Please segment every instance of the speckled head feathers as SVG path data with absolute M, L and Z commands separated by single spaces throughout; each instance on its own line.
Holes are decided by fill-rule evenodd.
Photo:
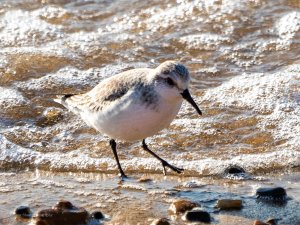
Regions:
M 188 85 L 190 80 L 190 77 L 188 69 L 182 64 L 178 62 L 174 61 L 165 61 L 156 68 L 157 74 L 159 77 L 164 78 L 168 78 L 172 79 L 178 88 L 183 89 L 187 88 Z
M 181 79 L 185 81 L 189 81 L 190 78 L 188 69 L 182 64 L 178 62 L 174 61 L 166 61 L 162 63 L 157 67 L 157 70 L 162 74 L 168 74 L 173 72 L 177 74 Z

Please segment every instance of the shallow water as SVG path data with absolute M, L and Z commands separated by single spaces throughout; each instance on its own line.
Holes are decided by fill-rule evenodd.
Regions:
M 266 176 L 260 176 L 250 180 L 234 180 L 180 176 L 166 176 L 155 174 L 139 174 L 122 183 L 115 175 L 107 174 L 83 173 L 59 173 L 45 172 L 37 170 L 33 172 L 7 173 L 1 174 L 0 193 L 1 201 L 0 214 L 4 215 L 0 223 L 21 225 L 30 223 L 35 225 L 34 220 L 16 220 L 11 205 L 29 205 L 34 213 L 41 209 L 50 208 L 59 200 L 64 199 L 71 200 L 74 205 L 84 207 L 90 212 L 102 210 L 106 218 L 105 224 L 149 224 L 155 219 L 161 217 L 168 217 L 173 224 L 183 224 L 181 217 L 174 215 L 168 211 L 171 202 L 180 198 L 188 199 L 200 203 L 202 208 L 211 213 L 212 224 L 223 224 L 230 225 L 253 224 L 253 218 L 264 220 L 271 218 L 279 219 L 280 223 L 297 225 L 300 221 L 300 203 L 299 186 L 300 174 L 288 175 L 273 175 L 273 179 Z M 289 200 L 282 204 L 276 204 L 258 201 L 255 196 L 255 192 L 258 187 L 268 187 L 273 185 L 286 187 Z M 214 208 L 218 199 L 224 198 L 239 199 L 243 201 L 243 210 L 221 211 Z M 150 178 L 149 182 L 139 182 L 139 177 Z
M 71 93 L 81 93 L 89 90 L 101 80 L 127 69 L 143 67 L 154 67 L 168 59 L 175 59 L 185 64 L 192 75 L 191 92 L 204 114 L 200 118 L 189 105 L 184 104 L 178 116 L 169 128 L 148 139 L 149 146 L 158 154 L 186 170 L 182 178 L 188 176 L 203 177 L 218 176 L 231 164 L 240 166 L 253 175 L 262 175 L 271 172 L 293 174 L 299 171 L 300 161 L 299 143 L 300 121 L 300 55 L 300 2 L 295 0 L 277 1 L 235 1 L 231 0 L 191 1 L 125 1 L 5 0 L 0 2 L 0 164 L 1 172 L 20 171 L 39 169 L 44 171 L 84 173 L 117 174 L 117 168 L 106 138 L 88 127 L 77 117 L 52 100 L 56 94 Z M 121 163 L 126 172 L 132 176 L 143 173 L 161 174 L 160 164 L 141 149 L 141 143 L 118 143 Z M 17 189 L 9 193 L 20 198 L 21 192 Z M 57 202 L 56 198 L 49 197 L 49 202 Z M 13 204 L 5 207 L 13 209 Z

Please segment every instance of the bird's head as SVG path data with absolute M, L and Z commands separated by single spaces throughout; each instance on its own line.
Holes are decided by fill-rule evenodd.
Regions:
M 166 61 L 158 66 L 155 70 L 155 75 L 154 79 L 156 84 L 159 88 L 162 96 L 170 100 L 174 100 L 182 98 L 188 101 L 195 109 L 201 116 L 202 112 L 201 111 L 191 96 L 189 92 L 189 87 L 190 77 L 188 69 L 182 64 L 178 62 L 174 61 Z

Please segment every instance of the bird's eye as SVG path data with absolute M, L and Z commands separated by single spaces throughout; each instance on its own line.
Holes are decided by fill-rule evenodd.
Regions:
M 169 70 L 165 70 L 164 72 L 163 70 L 163 74 L 169 74 L 171 72 Z
M 175 85 L 174 81 L 170 78 L 166 78 L 166 83 L 167 81 L 168 85 L 173 86 Z

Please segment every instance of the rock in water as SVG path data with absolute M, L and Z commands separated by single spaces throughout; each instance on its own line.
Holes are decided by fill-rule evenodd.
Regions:
M 285 201 L 287 197 L 287 195 L 285 189 L 281 187 L 273 187 L 269 188 L 261 188 L 257 189 L 256 194 L 257 198 L 261 199 L 279 201 Z
M 32 217 L 32 213 L 29 207 L 27 206 L 19 206 L 17 209 L 16 207 L 15 214 L 23 218 L 30 218 Z
M 183 213 L 189 210 L 191 210 L 196 207 L 200 207 L 200 204 L 190 201 L 182 199 L 180 200 L 178 200 L 172 203 L 169 208 L 169 211 L 174 214 L 178 214 Z
M 184 216 L 183 217 L 184 220 L 194 222 L 202 222 L 209 223 L 211 221 L 210 214 L 208 212 L 200 210 L 192 210 L 194 211 L 190 211 L 186 212 Z
M 266 223 L 270 225 L 276 225 L 278 220 L 279 219 L 270 218 L 266 220 Z
M 245 173 L 245 170 L 241 167 L 236 165 L 232 165 L 232 166 L 227 167 L 224 172 L 226 174 L 234 174 Z
M 242 207 L 242 201 L 240 200 L 225 199 L 221 199 L 217 201 L 216 207 L 222 210 L 228 210 L 237 209 L 241 209 Z
M 71 210 L 75 208 L 77 208 L 73 206 L 71 202 L 63 200 L 61 201 L 60 201 L 52 208 L 59 210 Z
M 268 224 L 258 220 L 255 220 L 253 224 L 254 225 L 270 225 Z
M 102 212 L 98 211 L 94 212 L 91 214 L 92 219 L 93 218 L 99 220 L 104 218 L 104 216 Z
M 89 214 L 88 213 L 84 208 L 79 208 L 75 206 L 70 202 L 66 201 L 60 201 L 51 209 L 47 209 L 39 211 L 37 217 L 37 224 L 56 225 L 74 225 L 85 224 L 87 223 Z

